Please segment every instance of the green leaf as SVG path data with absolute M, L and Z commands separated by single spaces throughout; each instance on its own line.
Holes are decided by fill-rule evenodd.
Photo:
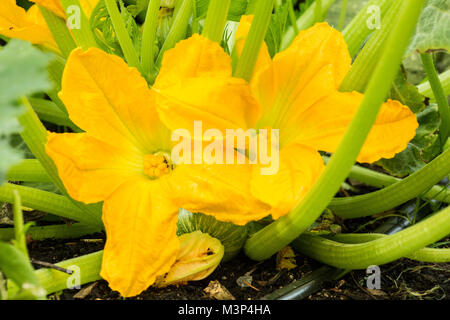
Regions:
M 420 94 L 416 86 L 412 85 L 408 82 L 407 77 L 406 71 L 403 66 L 402 67 L 396 78 L 394 82 L 389 96 L 391 99 L 399 101 L 410 108 L 412 112 L 417 113 L 422 111 L 425 107 L 425 97 Z
M 423 10 L 416 28 L 416 31 L 407 50 L 408 56 L 412 51 L 417 50 L 422 53 L 435 50 L 445 50 L 450 51 L 450 1 L 446 0 L 429 0 L 426 6 Z
M 6 170 L 12 165 L 21 159 L 24 154 L 11 146 L 11 137 L 16 133 L 20 132 L 21 128 L 17 120 L 17 116 L 21 114 L 22 110 L 19 104 L 20 98 L 41 91 L 51 88 L 51 84 L 48 78 L 46 67 L 52 58 L 50 54 L 46 54 L 35 48 L 30 43 L 20 40 L 11 40 L 0 52 L 0 184 L 3 183 Z
M 272 15 L 270 23 L 269 28 L 266 35 L 265 41 L 268 47 L 269 52 L 272 57 L 280 51 L 281 42 L 286 26 L 288 19 L 288 2 L 283 5 L 279 6 L 274 14 Z
M 0 270 L 6 277 L 14 282 L 18 287 L 22 289 L 18 294 L 26 293 L 27 299 L 41 299 L 45 298 L 46 294 L 45 290 L 40 285 L 40 283 L 28 259 L 23 252 L 12 245 L 6 243 L 0 242 Z M 26 296 L 19 296 L 24 299 Z
M 389 173 L 394 176 L 401 177 L 411 174 L 425 166 L 429 162 L 435 158 L 440 152 L 440 147 L 438 131 L 440 124 L 440 119 L 438 109 L 436 105 L 433 105 L 428 107 L 417 115 L 419 124 L 419 128 L 417 129 L 415 138 L 409 143 L 406 149 L 391 159 L 381 159 L 376 164 L 381 166 Z

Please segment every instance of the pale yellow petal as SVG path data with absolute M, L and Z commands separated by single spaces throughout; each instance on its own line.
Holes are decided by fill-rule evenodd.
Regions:
M 320 101 L 310 108 L 295 120 L 300 128 L 296 141 L 322 151 L 335 152 L 347 128 L 354 116 L 364 97 L 362 94 L 356 92 L 350 93 L 343 93 L 337 92 Z M 366 162 L 370 163 L 378 160 L 381 158 L 391 158 L 406 148 L 408 142 L 414 138 L 418 124 L 415 114 L 411 112 L 409 108 L 396 101 L 388 100 L 382 107 L 358 158 L 358 162 Z
M 103 221 L 106 229 L 107 239 L 104 251 L 101 271 L 100 275 L 108 282 L 111 289 L 119 291 L 122 296 L 127 297 L 136 296 L 146 289 L 155 282 L 156 278 L 168 272 L 178 256 L 179 241 L 176 235 L 178 208 L 172 205 L 169 199 L 170 193 L 165 179 L 151 180 L 141 178 L 124 184 L 104 202 L 103 211 Z
M 107 142 L 113 141 L 117 145 L 126 147 L 130 145 L 134 146 L 144 153 L 149 153 L 162 150 L 170 150 L 170 133 L 159 119 L 155 107 L 154 99 L 145 80 L 135 68 L 130 68 L 121 58 L 106 53 L 99 49 L 92 48 L 86 51 L 79 49 L 74 50 L 69 57 L 64 71 L 60 96 L 67 108 L 70 117 L 74 123 L 94 137 Z

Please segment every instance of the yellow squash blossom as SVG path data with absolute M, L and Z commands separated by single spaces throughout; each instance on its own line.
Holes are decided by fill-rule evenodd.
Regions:
M 16 4 L 16 0 L 0 0 L 0 34 L 10 38 L 16 38 L 28 41 L 34 44 L 42 45 L 58 53 L 59 49 L 48 26 L 37 5 L 32 5 L 27 11 Z M 36 0 L 35 3 L 43 6 L 62 18 L 66 17 L 62 6 L 59 0 Z M 99 0 L 81 0 L 80 3 L 84 12 L 89 16 Z
M 261 212 L 267 212 L 269 207 L 250 195 L 250 170 L 249 166 L 219 165 L 172 165 L 170 155 L 172 146 L 171 133 L 161 122 L 155 106 L 155 95 L 165 94 L 170 97 L 171 91 L 165 87 L 183 80 L 190 92 L 177 97 L 177 102 L 195 109 L 209 108 L 217 110 L 217 117 L 224 118 L 234 113 L 233 121 L 237 127 L 247 123 L 246 108 L 252 109 L 255 105 L 247 103 L 252 100 L 248 86 L 245 81 L 231 77 L 231 66 L 220 67 L 221 62 L 209 58 L 223 49 L 217 44 L 197 36 L 191 39 L 193 47 L 186 51 L 182 45 L 168 51 L 157 81 L 160 85 L 158 92 L 149 89 L 145 80 L 135 68 L 130 68 L 122 59 L 95 48 L 84 51 L 77 49 L 70 54 L 64 72 L 60 96 L 67 108 L 70 119 L 86 132 L 61 134 L 49 133 L 46 150 L 57 166 L 58 172 L 70 196 L 85 203 L 94 203 L 104 201 L 102 218 L 106 229 L 107 239 L 102 263 L 101 276 L 108 281 L 111 288 L 118 291 L 124 296 L 134 296 L 153 284 L 158 277 L 168 272 L 174 263 L 178 253 L 179 241 L 175 233 L 180 195 L 189 200 L 190 209 L 209 213 L 220 219 L 237 221 L 242 224 L 261 217 Z M 210 72 L 213 65 L 222 70 L 219 76 Z M 205 87 L 193 83 L 210 84 Z
M 56 43 L 45 21 L 36 5 L 31 6 L 27 11 L 17 5 L 15 0 L 0 0 L 0 34 L 10 38 L 17 38 L 22 40 L 29 41 L 34 44 L 42 45 L 54 51 L 59 51 Z
M 271 207 L 270 213 L 274 219 L 286 214 L 305 194 L 320 175 L 324 167 L 322 159 L 318 151 L 334 152 L 363 99 L 363 95 L 357 92 L 339 92 L 338 87 L 351 66 L 351 58 L 342 35 L 326 23 L 320 23 L 307 30 L 300 32 L 288 49 L 277 54 L 271 60 L 266 45 L 262 48 L 250 86 L 252 95 L 259 105 L 241 128 L 259 129 L 268 128 L 279 129 L 279 171 L 272 175 L 261 175 L 261 165 L 253 165 L 250 186 L 252 196 Z M 408 143 L 414 136 L 418 125 L 416 117 L 409 108 L 396 101 L 388 100 L 382 107 L 377 119 L 358 157 L 358 161 L 371 163 L 382 158 L 391 158 L 397 153 L 405 149 Z M 208 126 L 221 128 L 222 123 L 234 124 L 236 116 L 240 114 L 233 109 L 218 110 L 214 107 L 196 108 L 177 103 L 174 97 L 189 94 L 184 91 L 192 90 L 180 84 L 174 84 L 171 89 L 172 97 L 159 96 L 158 108 L 166 114 L 161 118 L 170 129 L 187 127 L 197 120 L 203 120 Z M 250 17 L 243 17 L 236 38 L 237 51 L 242 49 L 251 21 Z M 216 68 L 211 68 L 211 72 L 220 72 L 228 60 L 224 51 L 218 51 L 207 58 L 215 62 Z M 188 39 L 177 45 L 187 50 L 195 50 L 196 40 Z M 179 201 L 188 210 L 192 210 L 188 204 L 194 204 L 196 200 L 180 197 Z M 246 179 L 237 177 L 245 186 L 249 183 Z M 229 182 L 235 177 L 226 177 Z M 160 85 L 157 80 L 155 87 Z M 216 116 L 220 113 L 220 119 Z

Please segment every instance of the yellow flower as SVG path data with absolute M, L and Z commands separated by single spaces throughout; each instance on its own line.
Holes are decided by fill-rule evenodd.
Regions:
M 250 181 L 251 194 L 262 202 L 270 206 L 270 213 L 274 219 L 286 214 L 303 197 L 320 175 L 324 167 L 319 151 L 334 152 L 364 97 L 359 92 L 339 92 L 338 87 L 351 66 L 351 58 L 342 34 L 325 23 L 320 23 L 307 30 L 300 32 L 288 49 L 275 55 L 272 61 L 265 45 L 261 50 L 250 85 L 252 94 L 258 105 L 251 108 L 254 112 L 237 124 L 235 120 L 240 118 L 240 112 L 230 103 L 223 111 L 214 107 L 202 108 L 187 108 L 176 103 L 173 99 L 159 98 L 167 117 L 162 117 L 163 122 L 171 129 L 190 126 L 196 120 L 202 119 L 209 126 L 222 128 L 219 123 L 236 124 L 245 130 L 249 128 L 261 129 L 266 128 L 279 129 L 279 171 L 272 175 L 261 175 L 262 165 L 253 165 Z M 396 101 L 388 100 L 383 106 L 358 158 L 359 162 L 373 162 L 383 158 L 391 158 L 397 153 L 405 149 L 408 143 L 414 136 L 418 125 L 416 117 L 409 108 Z M 251 23 L 251 17 L 243 16 L 236 37 L 238 54 L 242 49 Z M 172 94 L 176 96 L 193 89 L 179 85 L 172 85 Z M 177 45 L 187 51 L 196 47 L 194 39 L 189 39 Z M 214 61 L 227 61 L 224 52 L 218 51 L 207 58 Z M 194 201 L 180 196 L 180 203 Z M 246 186 L 249 182 L 241 178 L 242 184 Z M 207 87 L 208 84 L 199 83 L 195 85 Z M 188 205 L 184 205 L 185 210 L 193 210 Z M 220 113 L 220 121 L 213 117 Z M 230 182 L 235 177 L 227 177 Z
M 157 81 L 160 85 L 158 92 L 150 90 L 146 82 L 135 68 L 129 68 L 122 59 L 94 48 L 84 51 L 76 49 L 69 56 L 63 76 L 60 96 L 67 108 L 70 118 L 86 133 L 49 134 L 46 150 L 57 166 L 58 172 L 68 192 L 74 199 L 87 203 L 104 202 L 102 215 L 107 237 L 101 272 L 101 276 L 108 281 L 112 289 L 119 291 L 124 296 L 135 296 L 152 284 L 158 276 L 167 273 L 176 260 L 180 243 L 176 235 L 177 212 L 180 206 L 178 197 L 183 196 L 191 209 L 213 215 L 219 219 L 238 221 L 242 224 L 260 217 L 261 212 L 267 212 L 268 207 L 250 195 L 250 170 L 249 166 L 219 165 L 172 165 L 170 155 L 172 144 L 170 132 L 161 121 L 155 106 L 155 95 L 171 95 L 171 90 L 163 85 L 186 81 L 185 95 L 176 96 L 178 105 L 185 104 L 194 109 L 211 108 L 222 119 L 222 111 L 229 116 L 234 109 L 239 110 L 233 119 L 239 127 L 247 121 L 246 114 L 250 92 L 245 81 L 231 78 L 231 69 L 223 68 L 219 60 L 209 59 L 222 49 L 216 44 L 197 36 L 190 39 L 196 43 L 186 51 L 182 45 L 167 52 Z M 214 71 L 218 68 L 223 71 L 218 77 Z M 210 82 L 206 89 L 201 84 Z
M 33 5 L 26 11 L 21 7 L 17 5 L 15 0 L 0 0 L 0 34 L 10 38 L 16 38 L 28 41 L 34 44 L 42 45 L 55 52 L 59 52 L 59 49 L 37 5 Z M 46 8 L 62 18 L 66 17 L 62 6 L 59 0 L 36 0 L 31 1 Z M 81 0 L 80 3 L 84 12 L 89 16 L 99 0 Z
M 2 0 L 0 3 L 0 34 L 10 38 L 16 38 L 32 42 L 30 43 L 42 45 L 54 51 L 58 52 L 59 50 L 51 33 L 47 26 L 45 21 L 36 5 L 31 6 L 27 11 L 17 5 L 15 0 Z

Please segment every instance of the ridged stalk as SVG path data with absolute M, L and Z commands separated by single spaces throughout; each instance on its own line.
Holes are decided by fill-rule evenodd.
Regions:
M 338 198 L 333 199 L 328 208 L 338 215 L 345 218 L 355 218 L 373 215 L 379 213 L 386 211 L 419 196 L 427 191 L 437 183 L 450 174 L 450 149 L 448 149 L 424 167 L 406 178 L 383 189 L 362 195 L 352 197 Z
M 221 42 L 224 30 L 227 19 L 229 8 L 230 8 L 231 0 L 210 0 L 206 18 L 202 35 L 215 42 Z
M 10 167 L 6 174 L 6 180 L 10 181 L 19 182 L 40 182 L 51 183 L 53 180 L 49 177 L 47 173 L 38 160 L 34 159 L 25 159 L 20 162 Z
M 416 251 L 429 245 L 441 239 L 450 234 L 450 207 L 447 208 L 420 222 L 406 229 L 392 235 L 381 237 L 375 240 L 363 243 L 355 244 L 347 244 L 335 242 L 327 239 L 309 234 L 303 234 L 291 244 L 294 248 L 314 259 L 337 268 L 348 269 L 364 269 L 371 265 L 382 265 L 396 260 L 403 257 L 412 256 L 418 257 Z M 443 259 L 448 252 L 444 250 Z

